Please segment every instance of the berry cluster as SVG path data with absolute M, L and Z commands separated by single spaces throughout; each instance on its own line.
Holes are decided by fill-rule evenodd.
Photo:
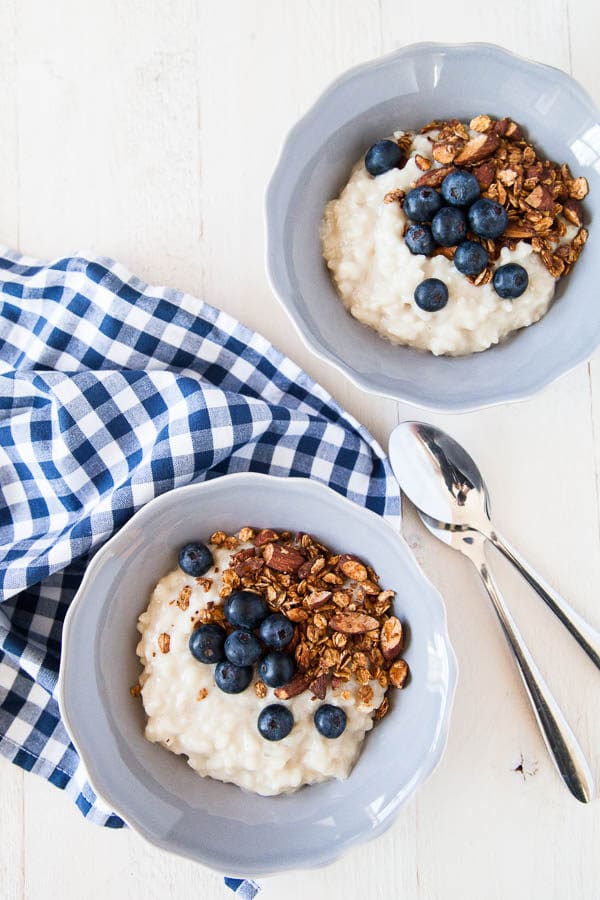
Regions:
M 214 678 L 217 687 L 225 693 L 235 694 L 245 691 L 253 680 L 255 663 L 260 679 L 269 687 L 278 688 L 289 683 L 295 674 L 295 666 L 292 656 L 285 651 L 294 636 L 294 623 L 282 613 L 271 613 L 266 602 L 259 594 L 246 590 L 232 592 L 225 602 L 223 608 L 225 619 L 234 629 L 228 633 L 225 628 L 216 623 L 206 623 L 192 631 L 189 641 L 189 649 L 194 658 L 201 663 L 215 665 Z M 258 730 L 266 740 L 281 740 L 289 734 L 294 724 L 293 715 L 285 705 L 274 703 L 264 708 L 258 718 Z M 179 553 L 179 564 L 183 571 L 195 577 L 205 574 L 214 562 L 210 551 L 204 544 L 188 544 Z M 346 718 L 343 709 L 324 703 L 317 710 L 314 717 L 315 726 L 322 735 L 329 738 L 336 738 L 345 730 Z
M 405 234 L 405 241 L 410 252 L 416 255 L 432 256 L 438 248 L 456 247 L 453 259 L 456 269 L 464 275 L 473 277 L 478 275 L 489 265 L 489 254 L 480 242 L 468 238 L 468 234 L 484 240 L 497 239 L 503 234 L 509 223 L 507 212 L 503 205 L 487 198 L 482 198 L 479 183 L 472 173 L 464 169 L 456 169 L 445 177 L 438 192 L 434 187 L 424 185 L 413 188 L 404 198 L 403 209 L 411 223 Z M 497 268 L 493 278 L 493 287 L 502 299 L 515 299 L 523 294 L 528 285 L 527 271 L 519 264 L 508 264 Z M 366 154 L 365 165 L 370 174 L 376 176 L 400 165 L 401 152 L 394 142 L 386 140 L 375 143 Z M 423 310 L 436 311 L 444 307 L 448 300 L 448 288 L 439 278 L 427 278 L 415 290 L 415 302 Z

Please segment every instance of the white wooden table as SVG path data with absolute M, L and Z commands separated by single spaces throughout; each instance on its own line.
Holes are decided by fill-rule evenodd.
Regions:
M 423 40 L 489 40 L 570 71 L 600 100 L 600 7 L 581 0 L 508 0 L 494 4 L 431 0 L 424 6 L 387 0 L 176 0 L 157 2 L 138 0 L 3 0 L 0 7 L 0 239 L 33 255 L 50 256 L 86 248 L 118 258 L 148 281 L 176 286 L 215 303 L 263 333 L 316 377 L 384 443 L 394 423 L 416 411 L 390 401 L 365 395 L 306 350 L 268 289 L 263 264 L 262 195 L 285 132 L 331 79 L 348 67 L 402 44 Z M 411 547 L 447 600 L 450 631 L 462 668 L 448 749 L 440 768 L 386 835 L 325 870 L 277 877 L 264 882 L 264 899 L 395 898 L 517 900 L 595 900 L 600 894 L 600 801 L 585 808 L 570 798 L 550 763 L 493 614 L 469 564 L 427 536 L 407 508 L 403 529 Z M 598 356 L 529 402 L 454 417 L 423 415 L 447 428 L 473 451 L 490 483 L 498 523 L 521 549 L 590 620 L 600 625 L 599 581 L 600 364 Z M 87 824 L 60 791 L 6 763 L 0 763 L 0 896 L 2 900 L 219 898 L 227 895 L 219 875 L 153 850 L 131 833 L 102 830 Z M 600 675 L 542 605 L 500 562 L 497 569 L 515 612 L 600 779 Z

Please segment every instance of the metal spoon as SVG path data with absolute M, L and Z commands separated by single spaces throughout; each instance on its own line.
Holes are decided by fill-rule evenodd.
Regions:
M 594 794 L 593 776 L 576 738 L 546 683 L 512 617 L 488 567 L 484 552 L 485 537 L 476 531 L 455 530 L 419 511 L 423 523 L 432 534 L 469 558 L 477 568 L 491 599 L 505 636 L 515 658 L 542 734 L 560 775 L 574 797 L 582 803 L 590 802 Z
M 494 527 L 490 518 L 490 501 L 486 485 L 474 461 L 464 449 L 446 433 L 431 425 L 415 422 L 403 422 L 392 432 L 389 445 L 389 454 L 394 472 L 403 490 L 417 508 L 431 517 L 456 529 L 465 529 L 478 532 L 491 542 L 518 570 L 568 630 L 598 668 L 600 668 L 600 634 L 556 591 L 546 582 L 535 571 Z

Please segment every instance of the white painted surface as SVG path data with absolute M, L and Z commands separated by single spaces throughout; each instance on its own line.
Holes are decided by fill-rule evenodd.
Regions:
M 284 133 L 332 78 L 349 66 L 408 42 L 423 40 L 488 40 L 571 71 L 600 102 L 600 7 L 585 0 L 506 0 L 501 4 L 431 1 L 424 7 L 387 0 L 205 0 L 127 0 L 5 0 L 0 6 L 0 239 L 34 255 L 59 255 L 85 247 L 118 258 L 151 282 L 165 282 L 206 298 L 264 333 L 316 377 L 384 442 L 394 423 L 415 410 L 366 396 L 306 351 L 268 290 L 263 267 L 262 195 Z M 570 798 L 549 761 L 490 608 L 468 564 L 428 537 L 407 509 L 404 531 L 416 554 L 447 599 L 451 632 L 462 669 L 449 747 L 441 767 L 387 835 L 327 869 L 272 878 L 264 883 L 264 899 L 411 898 L 498 900 L 595 900 L 600 894 L 600 801 L 584 808 Z M 598 356 L 530 402 L 460 417 L 428 416 L 468 444 L 489 479 L 497 520 L 514 542 L 578 608 L 600 627 L 599 580 L 600 365 Z M 0 764 L 0 897 L 4 900 L 214 899 L 228 895 L 217 875 L 149 848 L 131 833 L 103 831 L 87 824 L 59 791 L 7 764 Z M 540 603 L 500 562 L 497 571 L 515 612 L 600 779 L 600 675 Z M 524 778 L 513 770 L 522 755 L 537 774 Z

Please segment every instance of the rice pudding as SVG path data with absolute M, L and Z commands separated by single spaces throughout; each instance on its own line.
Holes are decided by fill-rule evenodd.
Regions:
M 305 535 L 297 538 L 267 530 L 256 532 L 248 527 L 235 536 L 213 535 L 206 566 L 198 577 L 180 568 L 186 561 L 160 579 L 137 626 L 141 636 L 136 650 L 144 670 L 133 693 L 141 693 L 147 718 L 145 737 L 184 757 L 199 774 L 235 784 L 263 795 L 274 795 L 333 778 L 347 779 L 358 757 L 366 734 L 388 710 L 388 686 L 403 687 L 409 670 L 401 656 L 402 628 L 398 619 L 391 614 L 392 591 L 382 591 L 369 569 L 353 557 L 338 557 Z M 264 604 L 262 621 L 250 618 L 244 627 L 235 625 L 252 605 Z M 246 666 L 243 656 L 254 642 L 259 642 L 261 658 Z M 243 683 L 233 686 L 224 679 L 228 667 L 242 673 Z M 285 661 L 286 684 L 278 682 L 277 664 Z M 285 628 L 269 633 L 268 622 L 277 620 Z M 225 658 L 220 630 L 227 636 L 229 658 Z M 292 725 L 280 738 L 282 720 Z M 242 636 L 244 646 L 235 648 L 235 635 Z M 249 594 L 250 607 L 239 601 Z M 230 657 L 243 665 L 229 665 Z M 211 644 L 216 633 L 218 647 Z
M 547 311 L 553 299 L 557 279 L 570 271 L 587 237 L 579 201 L 587 192 L 586 179 L 572 178 L 567 167 L 540 159 L 514 123 L 479 115 L 467 127 L 457 122 L 433 123 L 418 135 L 400 131 L 369 150 L 391 153 L 391 168 L 375 159 L 374 174 L 368 171 L 369 155 L 356 164 L 341 195 L 327 204 L 321 226 L 322 251 L 342 302 L 356 319 L 372 328 L 392 343 L 403 344 L 436 354 L 461 355 L 481 351 L 539 320 Z M 466 227 L 455 238 L 436 231 L 436 213 L 411 219 L 407 214 L 408 195 L 417 188 L 436 195 L 445 209 L 441 217 L 462 219 Z M 486 238 L 472 217 L 478 200 L 501 208 L 506 228 L 494 238 Z M 472 207 L 443 199 L 444 179 L 457 171 L 475 184 L 477 192 Z M 482 256 L 481 269 L 460 268 L 459 246 L 463 241 Z M 424 284 L 439 291 L 421 306 L 419 292 Z M 510 283 L 516 272 L 525 286 L 519 294 Z M 411 245 L 411 231 L 419 238 Z

